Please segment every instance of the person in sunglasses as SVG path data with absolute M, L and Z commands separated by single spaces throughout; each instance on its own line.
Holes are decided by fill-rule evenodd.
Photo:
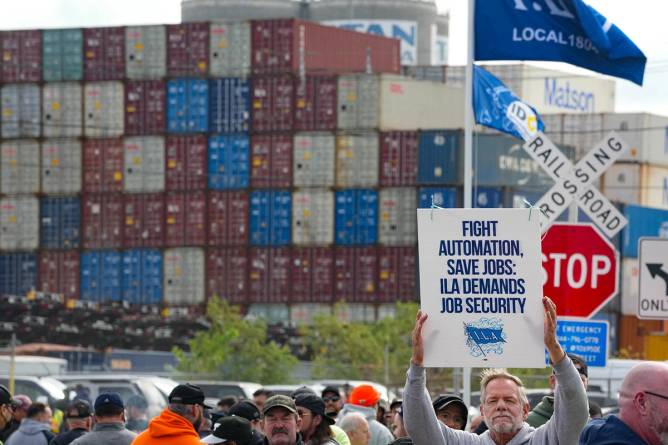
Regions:
M 591 420 L 580 435 L 579 445 L 661 445 L 668 444 L 668 364 L 664 362 L 643 362 L 633 366 L 623 380 L 619 395 L 619 416 L 611 415 L 604 418 Z
M 553 371 L 549 378 L 549 383 L 552 394 L 544 397 L 539 404 L 535 406 L 533 410 L 529 414 L 526 421 L 530 426 L 537 427 L 546 423 L 552 416 L 554 412 L 554 393 L 557 381 Z M 572 353 L 567 353 L 577 370 L 586 390 L 588 385 L 588 366 L 584 358 Z
M 343 401 L 341 397 L 340 392 L 338 388 L 334 386 L 328 386 L 323 389 L 321 396 L 325 404 L 325 411 L 326 415 L 334 419 L 335 419 L 343 406 Z

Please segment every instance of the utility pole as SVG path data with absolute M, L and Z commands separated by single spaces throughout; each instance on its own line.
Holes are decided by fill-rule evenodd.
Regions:
M 9 374 L 8 387 L 10 393 L 13 394 L 15 393 L 15 364 L 16 334 L 12 333 L 11 341 L 10 346 L 10 353 Z

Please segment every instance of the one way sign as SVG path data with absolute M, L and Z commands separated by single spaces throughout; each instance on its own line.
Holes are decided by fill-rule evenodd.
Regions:
M 668 319 L 668 239 L 664 238 L 641 238 L 639 241 L 639 270 L 640 274 L 638 318 L 645 319 Z

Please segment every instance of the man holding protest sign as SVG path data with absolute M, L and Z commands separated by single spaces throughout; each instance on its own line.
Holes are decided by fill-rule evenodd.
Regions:
M 556 337 L 557 318 L 555 304 L 548 298 L 543 296 L 544 324 L 544 342 L 554 367 L 554 372 L 557 382 L 553 417 L 544 425 L 535 429 L 525 423 L 529 410 L 529 405 L 523 385 L 520 379 L 502 369 L 489 369 L 483 372 L 481 383 L 481 402 L 480 411 L 490 429 L 481 435 L 452 429 L 440 423 L 435 415 L 427 390 L 424 364 L 424 345 L 422 331 L 428 315 L 418 312 L 412 336 L 413 350 L 404 393 L 403 410 L 405 427 L 416 445 L 479 444 L 491 445 L 520 444 L 540 445 L 575 444 L 589 417 L 585 388 L 573 363 L 563 350 Z

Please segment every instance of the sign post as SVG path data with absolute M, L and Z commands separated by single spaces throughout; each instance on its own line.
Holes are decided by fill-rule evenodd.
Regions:
M 668 239 L 664 238 L 641 238 L 639 241 L 639 291 L 638 318 L 645 319 L 657 319 L 668 320 Z
M 564 316 L 590 318 L 618 293 L 618 282 L 619 254 L 611 243 L 590 223 L 579 224 L 559 223 L 552 224 L 542 242 L 543 286 L 544 294 L 552 299 L 557 307 L 557 315 Z
M 418 232 L 421 310 L 430 315 L 423 332 L 425 347 L 425 367 L 544 367 L 543 322 L 543 310 L 539 263 L 540 256 L 539 211 L 530 209 L 418 209 Z

